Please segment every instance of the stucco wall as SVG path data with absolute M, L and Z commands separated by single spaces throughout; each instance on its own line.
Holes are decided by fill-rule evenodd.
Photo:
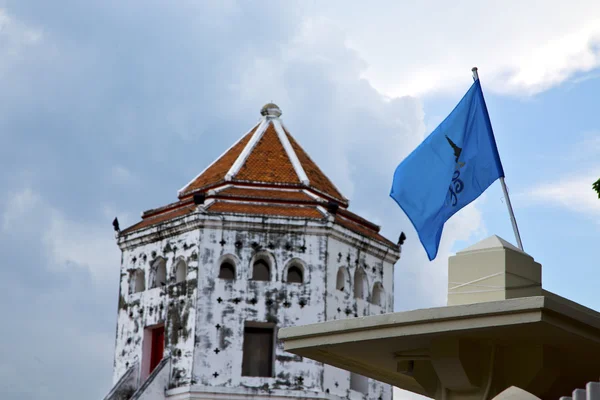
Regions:
M 304 388 L 321 390 L 321 365 L 284 352 L 278 343 L 275 349 L 274 378 L 245 377 L 241 376 L 244 325 L 246 321 L 273 324 L 278 327 L 319 322 L 324 320 L 326 237 L 302 234 L 303 226 L 291 222 L 287 224 L 261 224 L 250 230 L 242 228 L 224 229 L 206 228 L 201 233 L 202 250 L 200 261 L 204 272 L 199 279 L 200 293 L 198 305 L 202 312 L 198 314 L 196 342 L 197 353 L 194 366 L 194 376 L 199 384 L 209 386 L 218 385 L 276 389 Z M 258 256 L 264 256 L 272 261 L 271 282 L 251 281 L 253 260 Z M 303 266 L 304 284 L 284 282 L 286 270 L 291 261 Z M 227 281 L 218 278 L 220 264 L 225 258 L 236 264 L 236 281 Z
M 137 361 L 142 369 L 142 379 L 147 376 L 147 362 L 141 358 L 144 345 L 144 328 L 164 323 L 166 340 L 165 352 L 171 351 L 171 368 L 173 384 L 190 382 L 193 353 L 196 310 L 198 263 L 198 231 L 190 231 L 173 237 L 160 240 L 123 251 L 121 270 L 121 279 L 113 382 L 117 381 L 130 365 Z M 159 257 L 166 259 L 167 285 L 151 289 L 150 285 L 154 272 L 151 267 L 153 263 Z M 131 293 L 132 273 L 139 268 L 145 272 L 146 290 L 138 293 Z M 175 283 L 175 266 L 182 259 L 187 265 L 187 279 L 180 283 Z
M 384 260 L 386 255 L 371 248 L 369 240 L 359 241 L 348 238 L 341 240 L 335 237 L 329 237 L 327 251 L 329 256 L 328 265 L 326 312 L 327 320 L 345 319 L 379 314 L 393 311 L 393 264 Z M 363 399 L 363 394 L 350 389 L 350 375 L 348 371 L 325 365 L 323 390 L 336 395 L 353 399 Z M 392 398 L 392 391 L 389 386 L 369 379 L 369 390 L 366 398 L 388 400 Z M 356 283 L 356 271 L 358 267 L 364 271 L 367 283 L 368 292 L 364 294 L 364 299 L 356 298 L 354 290 Z M 384 289 L 384 296 L 383 307 L 371 303 L 373 287 L 376 282 L 380 283 Z M 338 273 L 341 267 L 346 271 L 347 276 L 343 292 L 336 287 Z
M 368 397 L 350 389 L 350 373 L 282 351 L 284 347 L 276 340 L 273 365 L 274 377 L 242 377 L 243 339 L 245 322 L 270 324 L 278 328 L 293 325 L 301 325 L 392 311 L 393 301 L 393 256 L 389 259 L 387 249 L 367 239 L 332 226 L 330 222 L 275 218 L 221 217 L 195 214 L 184 221 L 167 223 L 161 228 L 152 228 L 143 234 L 120 240 L 123 251 L 114 376 L 114 382 L 136 361 L 143 365 L 144 328 L 161 323 L 166 325 L 166 353 L 171 352 L 169 389 L 190 384 L 200 387 L 239 388 L 253 394 L 283 391 L 299 394 L 298 390 L 327 393 L 354 399 L 391 399 L 391 387 L 370 380 Z M 149 289 L 152 276 L 152 264 L 159 256 L 166 260 L 168 285 L 161 288 Z M 252 265 L 256 257 L 265 257 L 271 263 L 271 281 L 252 281 Z M 367 281 L 365 299 L 356 299 L 354 295 L 355 272 L 358 267 L 363 270 Z M 140 293 L 130 293 L 131 275 L 137 269 L 143 269 L 146 279 L 146 290 Z M 303 267 L 303 284 L 285 282 L 286 271 L 291 262 Z M 225 259 L 236 266 L 236 279 L 231 281 L 218 278 L 220 265 Z M 187 280 L 182 283 L 174 283 L 174 267 L 180 258 L 187 263 Z M 370 303 L 374 282 L 380 282 L 385 292 L 384 307 Z M 337 273 L 340 267 L 348 269 L 349 283 L 343 292 L 336 289 Z

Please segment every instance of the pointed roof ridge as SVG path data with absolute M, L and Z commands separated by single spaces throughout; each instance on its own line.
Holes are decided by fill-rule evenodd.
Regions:
M 225 181 L 231 181 L 234 176 L 238 174 L 241 168 L 247 160 L 250 155 L 266 131 L 269 124 L 267 117 L 262 117 L 259 125 L 250 139 L 242 151 L 238 156 L 228 171 L 225 176 Z
M 230 183 L 241 183 L 262 186 L 288 187 L 295 188 L 301 187 L 311 191 L 326 201 L 334 201 L 346 208 L 349 202 L 293 137 L 280 119 L 282 113 L 277 105 L 270 103 L 261 108 L 261 121 L 257 124 L 233 145 L 178 192 L 178 197 L 182 199 L 196 193 Z
M 244 141 L 252 132 L 259 127 L 261 122 L 256 123 L 252 128 L 243 135 L 228 148 L 218 157 L 214 159 L 212 163 L 211 163 L 184 186 L 178 191 L 178 196 L 180 196 L 196 181 L 211 168 L 224 158 L 227 154 L 234 150 L 234 148 Z
M 292 163 L 292 160 L 286 150 L 276 131 L 275 126 L 271 121 L 267 121 L 265 130 L 262 136 L 257 140 L 255 145 L 244 160 L 240 160 L 239 169 L 231 179 L 234 182 L 244 182 L 267 183 L 278 185 L 293 185 L 298 186 L 302 184 L 297 172 Z
M 282 113 L 277 105 L 270 103 L 262 108 L 260 121 L 178 192 L 179 201 L 143 213 L 141 221 L 121 232 L 126 235 L 168 223 L 183 224 L 207 216 L 240 215 L 265 218 L 294 218 L 312 220 L 321 225 L 333 223 L 338 228 L 377 242 L 399 252 L 399 246 L 387 239 L 379 233 L 381 227 L 347 210 L 349 202 L 295 139 L 279 118 Z M 335 202 L 334 207 L 325 206 Z
M 309 186 L 310 182 L 286 134 L 278 117 L 270 117 L 265 115 L 254 133 L 225 176 L 225 181 L 231 181 L 240 171 L 266 132 L 270 125 L 272 125 L 283 148 L 290 161 L 299 181 L 303 184 Z
M 321 176 L 327 180 L 327 184 L 331 185 L 331 187 L 337 195 L 337 197 L 345 203 L 348 204 L 349 202 L 347 198 L 341 194 L 341 191 L 337 187 L 323 172 L 318 165 L 302 147 L 295 139 L 291 134 L 289 130 L 283 121 L 280 121 L 282 127 L 292 146 L 296 145 L 304 157 L 311 163 L 312 163 L 317 170 L 317 174 Z M 314 189 L 314 178 L 311 185 Z M 294 153 L 298 156 L 298 151 Z M 320 192 L 322 190 L 316 189 Z
M 310 181 L 303 167 L 300 162 L 296 153 L 293 148 L 279 119 L 273 119 L 273 125 L 277 133 L 278 137 L 284 148 L 300 181 L 305 185 L 310 186 Z
M 496 249 L 509 249 L 513 251 L 527 255 L 529 255 L 523 251 L 509 242 L 496 235 L 491 236 L 482 240 L 456 253 L 460 254 L 468 252 L 481 251 Z

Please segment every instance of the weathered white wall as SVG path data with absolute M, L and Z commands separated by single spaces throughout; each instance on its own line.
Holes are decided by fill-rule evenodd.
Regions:
M 328 269 L 326 311 L 327 320 L 332 320 L 359 317 L 384 313 L 393 311 L 393 264 L 385 260 L 385 254 L 370 248 L 368 241 L 358 242 L 349 238 L 345 240 L 341 240 L 335 237 L 329 237 L 327 252 L 329 256 Z M 353 399 L 363 399 L 363 394 L 350 389 L 350 372 L 330 366 L 325 364 L 323 390 L 336 395 Z M 369 379 L 369 391 L 367 398 L 387 400 L 392 399 L 392 391 L 390 386 Z M 355 275 L 357 268 L 362 268 L 366 274 L 368 291 L 365 295 L 365 299 L 359 299 L 354 297 Z M 384 306 L 381 307 L 371 303 L 372 288 L 377 281 L 383 285 L 385 296 Z M 337 276 L 339 268 L 346 268 L 349 278 L 342 292 L 336 288 Z
M 142 357 L 144 345 L 144 328 L 160 324 L 165 324 L 166 345 L 165 352 L 171 351 L 171 371 L 173 384 L 189 383 L 191 379 L 191 368 L 193 355 L 197 289 L 198 263 L 198 231 L 191 231 L 169 238 L 165 238 L 130 249 L 124 249 L 122 259 L 120 293 L 113 382 L 116 382 L 129 366 L 138 361 L 141 368 L 142 379 L 146 377 L 148 364 Z M 166 258 L 167 276 L 167 286 L 150 289 L 154 272 L 151 267 L 153 262 L 158 257 Z M 139 293 L 130 293 L 132 271 L 139 268 L 145 272 L 146 290 Z M 175 266 L 181 258 L 187 263 L 187 280 L 180 283 L 175 283 Z
M 195 228 L 185 233 L 178 233 L 176 223 L 169 223 L 162 228 L 149 230 L 150 235 L 122 241 L 121 292 L 119 306 L 114 377 L 115 382 L 135 360 L 142 364 L 143 328 L 165 322 L 167 336 L 165 352 L 171 351 L 170 388 L 189 385 L 247 390 L 248 394 L 307 391 L 327 393 L 357 400 L 366 398 L 363 394 L 350 390 L 350 373 L 282 351 L 284 347 L 276 340 L 274 360 L 274 378 L 241 377 L 244 322 L 270 323 L 278 327 L 309 324 L 329 320 L 376 314 L 393 311 L 393 266 L 380 246 L 338 227 L 333 229 L 324 222 L 309 222 L 297 219 L 234 217 L 220 217 L 196 214 L 182 223 Z M 252 263 L 258 255 L 266 255 L 272 261 L 271 282 L 251 281 Z M 168 285 L 164 288 L 149 289 L 152 277 L 151 264 L 158 256 L 166 258 Z M 130 275 L 138 267 L 145 271 L 146 291 L 135 294 L 129 294 Z M 391 386 L 369 381 L 368 399 L 391 400 Z M 304 284 L 284 282 L 285 271 L 292 261 L 301 264 L 304 270 Z M 368 282 L 364 300 L 354 298 L 354 277 L 356 268 L 363 268 Z M 220 263 L 225 259 L 236 265 L 236 281 L 218 279 Z M 380 307 L 370 303 L 374 282 L 381 282 L 385 292 L 385 305 Z M 181 257 L 188 264 L 187 281 L 175 284 L 175 266 Z M 347 268 L 350 279 L 343 292 L 336 289 L 337 272 L 340 267 Z
M 278 327 L 324 321 L 325 303 L 325 261 L 326 237 L 304 234 L 305 223 L 278 220 L 279 224 L 271 224 L 261 219 L 246 219 L 254 226 L 225 229 L 206 227 L 201 234 L 201 246 L 200 263 L 204 272 L 200 278 L 198 308 L 203 311 L 198 314 L 194 376 L 199 385 L 211 386 L 218 385 L 276 389 L 305 389 L 320 390 L 322 383 L 321 367 L 318 363 L 284 352 L 278 343 L 275 350 L 274 378 L 242 377 L 243 330 L 246 321 L 273 323 Z M 251 281 L 253 258 L 261 254 L 269 256 L 273 262 L 271 282 Z M 304 284 L 283 282 L 285 269 L 293 259 L 304 266 Z M 236 281 L 227 281 L 218 278 L 220 263 L 225 258 L 236 263 Z

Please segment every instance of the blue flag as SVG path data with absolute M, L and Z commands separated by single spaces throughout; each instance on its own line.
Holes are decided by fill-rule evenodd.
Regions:
M 479 80 L 476 80 L 470 89 L 450 114 L 397 168 L 394 175 L 390 196 L 395 200 L 412 222 L 427 253 L 430 261 L 436 257 L 445 222 L 458 211 L 481 195 L 493 182 L 504 175 L 485 102 Z

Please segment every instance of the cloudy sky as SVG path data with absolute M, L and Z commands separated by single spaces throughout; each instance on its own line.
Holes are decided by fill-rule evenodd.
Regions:
M 141 211 L 175 201 L 177 191 L 258 121 L 261 105 L 272 100 L 282 108 L 284 122 L 313 158 L 351 200 L 352 210 L 382 225 L 384 234 L 394 240 L 402 230 L 409 236 L 396 269 L 396 307 L 397 311 L 445 304 L 447 256 L 493 233 L 515 242 L 498 182 L 477 201 L 447 223 L 438 258 L 430 264 L 409 222 L 388 195 L 393 169 L 451 110 L 471 84 L 471 66 L 478 66 L 525 249 L 542 263 L 545 288 L 599 310 L 597 245 L 600 232 L 600 203 L 590 186 L 600 175 L 600 115 L 597 110 L 597 94 L 600 90 L 600 1 L 572 1 L 567 9 L 560 1 L 451 2 L 435 1 L 401 2 L 295 1 L 164 1 L 70 0 L 52 1 L 0 0 L 0 250 L 2 265 L 0 312 L 5 322 L 0 348 L 0 396 L 4 399 L 60 399 L 101 398 L 110 389 L 118 290 L 119 253 L 110 223 L 116 214 L 124 227 L 138 220 Z

